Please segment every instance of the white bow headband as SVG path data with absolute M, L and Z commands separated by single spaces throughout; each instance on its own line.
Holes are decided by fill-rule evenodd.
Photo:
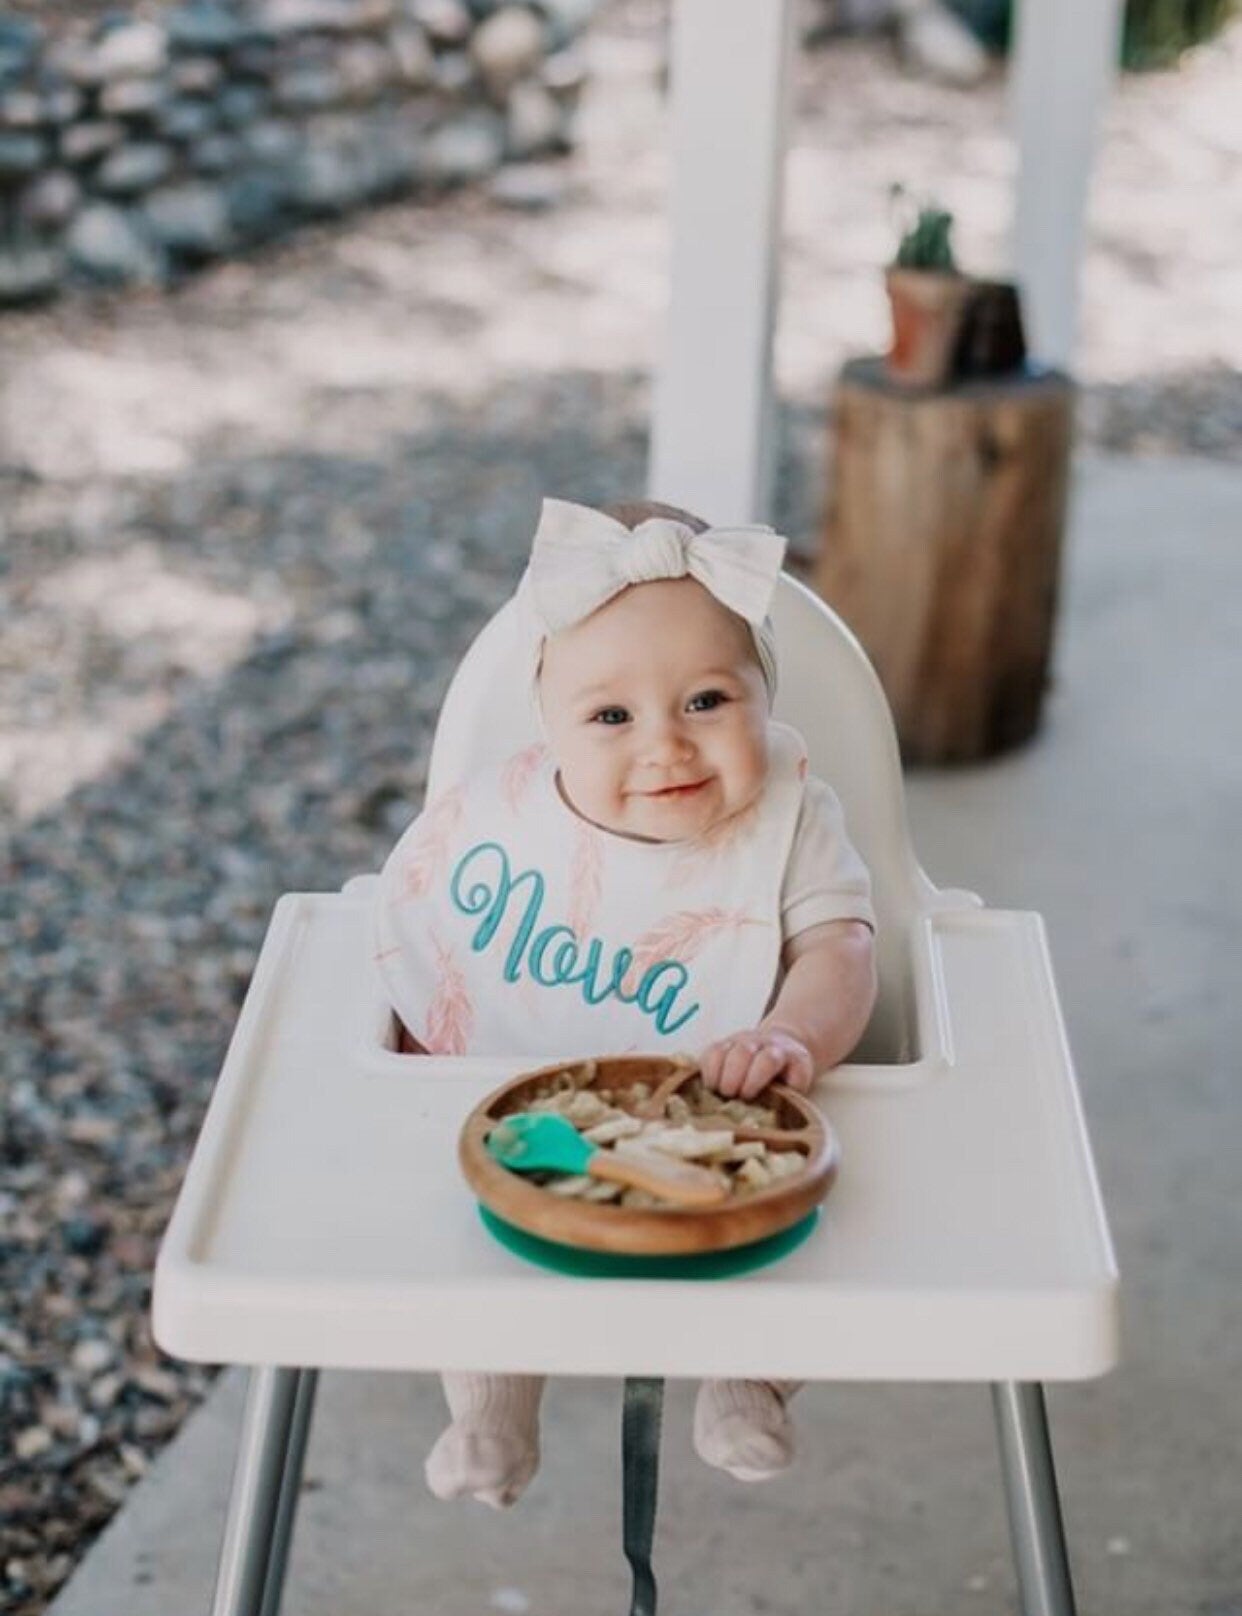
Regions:
M 698 534 L 683 522 L 661 517 L 648 519 L 632 530 L 604 512 L 560 500 L 544 499 L 525 581 L 542 633 L 552 635 L 579 622 L 631 585 L 686 576 L 696 579 L 718 601 L 744 619 L 750 628 L 770 697 L 775 694 L 776 671 L 774 636 L 768 614 L 787 540 L 767 526 L 715 527 Z

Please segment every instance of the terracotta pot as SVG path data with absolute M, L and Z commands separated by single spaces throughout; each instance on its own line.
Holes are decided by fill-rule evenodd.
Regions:
M 886 270 L 886 284 L 892 312 L 893 342 L 885 364 L 891 378 L 900 385 L 929 388 L 943 385 L 950 377 L 962 319 L 971 291 L 971 280 L 959 273 L 893 267 Z

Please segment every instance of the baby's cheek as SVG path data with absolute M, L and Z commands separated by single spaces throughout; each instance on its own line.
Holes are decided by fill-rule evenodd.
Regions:
M 766 758 L 753 758 L 746 759 L 746 766 L 738 770 L 735 780 L 735 790 L 736 804 L 733 811 L 740 812 L 752 806 L 761 795 L 767 778 Z
M 600 771 L 588 754 L 580 751 L 566 756 L 560 761 L 562 778 L 571 800 L 584 812 L 600 807 Z
M 629 804 L 620 784 L 615 778 L 607 777 L 598 783 L 596 799 L 600 810 L 598 822 L 621 829 L 625 826 Z

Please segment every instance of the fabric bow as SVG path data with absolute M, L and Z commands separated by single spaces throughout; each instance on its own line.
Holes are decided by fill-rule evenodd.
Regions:
M 632 530 L 603 512 L 562 500 L 545 499 L 533 544 L 528 576 L 534 606 L 545 633 L 554 634 L 582 620 L 630 585 L 689 575 L 756 630 L 765 623 L 786 546 L 785 538 L 766 526 L 715 527 L 698 534 L 680 521 L 651 517 Z

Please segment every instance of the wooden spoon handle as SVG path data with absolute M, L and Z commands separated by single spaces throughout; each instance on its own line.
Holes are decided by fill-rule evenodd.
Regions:
M 685 1206 L 704 1206 L 717 1204 L 727 1198 L 728 1188 L 715 1174 L 705 1168 L 651 1151 L 641 1155 L 634 1151 L 619 1155 L 601 1148 L 591 1158 L 586 1171 L 598 1179 L 644 1190 L 664 1200 Z
M 721 1128 L 727 1128 L 739 1144 L 747 1144 L 753 1141 L 760 1144 L 781 1144 L 785 1146 L 809 1146 L 811 1142 L 811 1127 L 808 1122 L 799 1128 L 765 1128 L 758 1123 L 736 1122 L 722 1113 L 708 1112 L 702 1117 L 688 1117 L 685 1122 L 700 1133 L 714 1133 Z
M 635 1114 L 646 1119 L 658 1119 L 663 1117 L 669 1099 L 700 1071 L 697 1063 L 685 1057 L 673 1057 L 677 1064 L 672 1072 L 660 1082 L 649 1098 L 635 1107 Z
M 811 1144 L 811 1130 L 807 1128 L 789 1130 L 776 1128 L 754 1127 L 739 1125 L 734 1130 L 735 1140 L 739 1143 L 758 1142 L 776 1148 L 809 1149 Z
M 727 1116 L 708 1115 L 688 1118 L 688 1125 L 702 1132 L 714 1132 L 728 1128 L 737 1142 L 761 1142 L 769 1145 L 783 1147 L 805 1147 L 809 1145 L 812 1131 L 807 1127 L 788 1129 L 733 1122 Z

